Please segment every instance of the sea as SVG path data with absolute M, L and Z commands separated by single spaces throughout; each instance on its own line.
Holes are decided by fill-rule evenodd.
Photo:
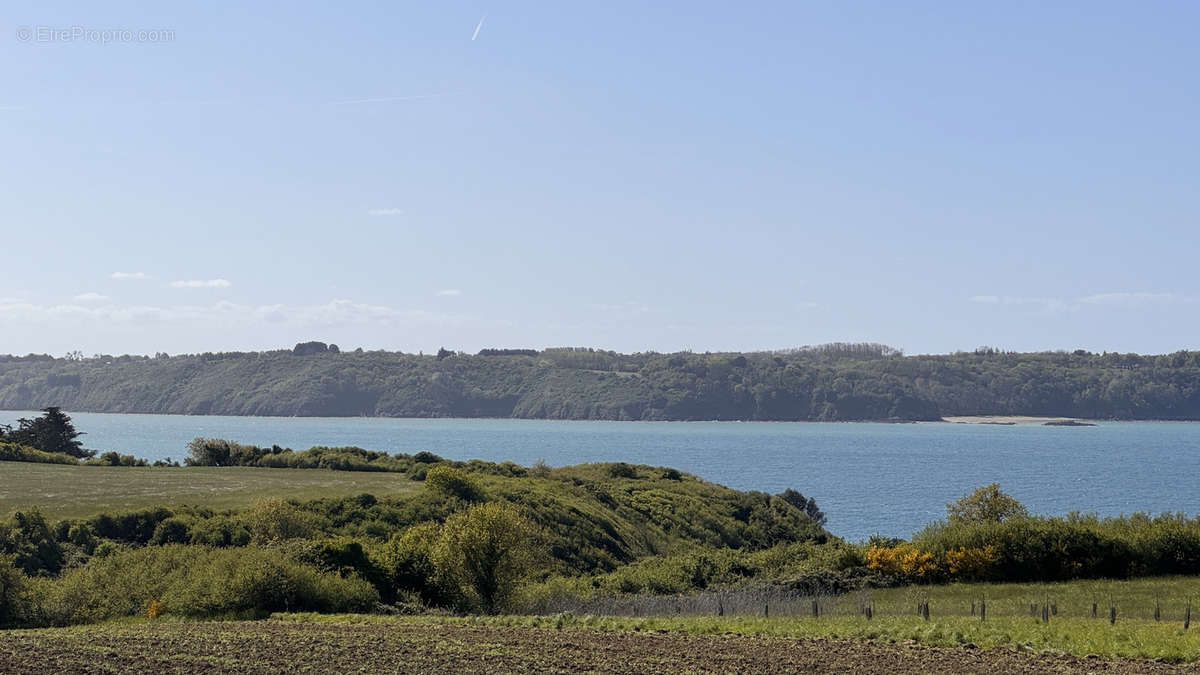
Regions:
M 455 460 L 513 461 L 528 466 L 541 459 L 552 466 L 615 461 L 673 467 L 732 488 L 777 493 L 789 487 L 815 499 L 828 518 L 828 530 L 853 542 L 875 535 L 906 538 L 945 515 L 946 504 L 983 485 L 995 482 L 1037 514 L 1062 515 L 1072 511 L 1110 516 L 1135 512 L 1200 514 L 1200 422 L 1099 422 L 1089 427 L 1052 427 L 1030 422 L 1011 426 L 950 423 L 638 422 L 459 419 L 253 417 L 70 413 L 86 447 L 147 458 L 183 460 L 188 441 L 196 437 L 217 437 L 255 445 L 279 445 L 300 450 L 316 445 L 353 446 L 393 453 L 427 451 Z M 0 411 L 0 425 L 40 414 L 35 411 Z

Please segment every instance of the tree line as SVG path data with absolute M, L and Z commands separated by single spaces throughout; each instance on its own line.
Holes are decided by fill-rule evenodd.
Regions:
M 621 353 L 583 348 L 487 349 L 473 355 L 444 348 L 434 355 L 379 351 L 344 351 L 322 343 L 303 343 L 290 350 L 142 357 L 54 358 L 42 355 L 0 357 L 0 409 L 34 409 L 54 405 L 77 411 L 249 415 L 466 417 L 632 420 L 785 420 L 790 421 L 933 420 L 952 415 L 1034 415 L 1113 419 L 1200 420 L 1200 352 L 1183 351 L 1164 355 L 1076 352 L 1013 353 L 991 348 L 941 355 L 905 355 L 901 350 L 877 344 L 836 344 L 770 352 L 724 353 Z

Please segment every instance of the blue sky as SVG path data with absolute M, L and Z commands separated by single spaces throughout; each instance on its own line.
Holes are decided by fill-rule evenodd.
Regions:
M 6 253 L 0 269 L 0 352 L 142 353 L 277 348 L 308 339 L 404 351 L 583 345 L 630 351 L 770 349 L 833 341 L 880 341 L 919 354 L 989 345 L 1022 350 L 1058 348 L 1158 352 L 1200 347 L 1200 283 L 1197 279 L 1200 91 L 1195 76 L 1200 6 L 1190 3 L 1023 2 L 627 3 L 262 4 L 12 3 L 0 43 L 0 213 Z M 167 37 L 139 39 L 137 31 L 170 31 Z

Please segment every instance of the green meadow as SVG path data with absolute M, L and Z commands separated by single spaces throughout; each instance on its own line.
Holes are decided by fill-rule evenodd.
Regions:
M 309 500 L 369 493 L 383 497 L 413 492 L 422 486 L 403 474 L 309 469 L 274 469 L 243 467 L 119 467 L 77 466 L 3 461 L 0 465 L 0 514 L 36 508 L 50 519 L 83 518 L 100 513 L 125 511 L 153 507 L 198 506 L 216 510 L 241 509 L 260 499 L 279 498 Z

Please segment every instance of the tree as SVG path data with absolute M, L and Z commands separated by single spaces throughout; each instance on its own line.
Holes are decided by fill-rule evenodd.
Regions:
M 55 406 L 43 409 L 44 415 L 33 419 L 22 418 L 18 420 L 18 427 L 14 430 L 8 430 L 3 435 L 4 439 L 22 445 L 26 445 L 45 452 L 64 454 L 79 458 L 89 458 L 95 455 L 95 451 L 83 448 L 78 438 L 84 434 L 76 430 L 68 415 Z
M 534 545 L 537 534 L 536 526 L 508 502 L 489 502 L 451 515 L 445 522 L 431 557 L 440 574 L 455 583 L 465 595 L 475 597 L 485 613 L 494 613 L 502 607 L 516 589 L 517 582 L 529 572 L 536 559 Z
M 973 523 L 1002 522 L 1006 520 L 1028 517 L 1029 513 L 1027 509 L 1020 501 L 1001 491 L 998 484 L 994 483 L 982 487 L 952 503 L 947 504 L 948 520 L 953 523 Z
M 325 343 L 318 341 L 308 341 L 310 342 L 297 343 L 293 349 L 293 354 L 299 356 L 305 356 L 317 354 L 321 354 L 329 352 L 329 346 Z
M 820 509 L 813 498 L 807 498 L 801 493 L 791 488 L 789 488 L 778 495 L 779 498 L 804 512 L 816 525 L 823 527 L 827 521 L 827 517 Z

